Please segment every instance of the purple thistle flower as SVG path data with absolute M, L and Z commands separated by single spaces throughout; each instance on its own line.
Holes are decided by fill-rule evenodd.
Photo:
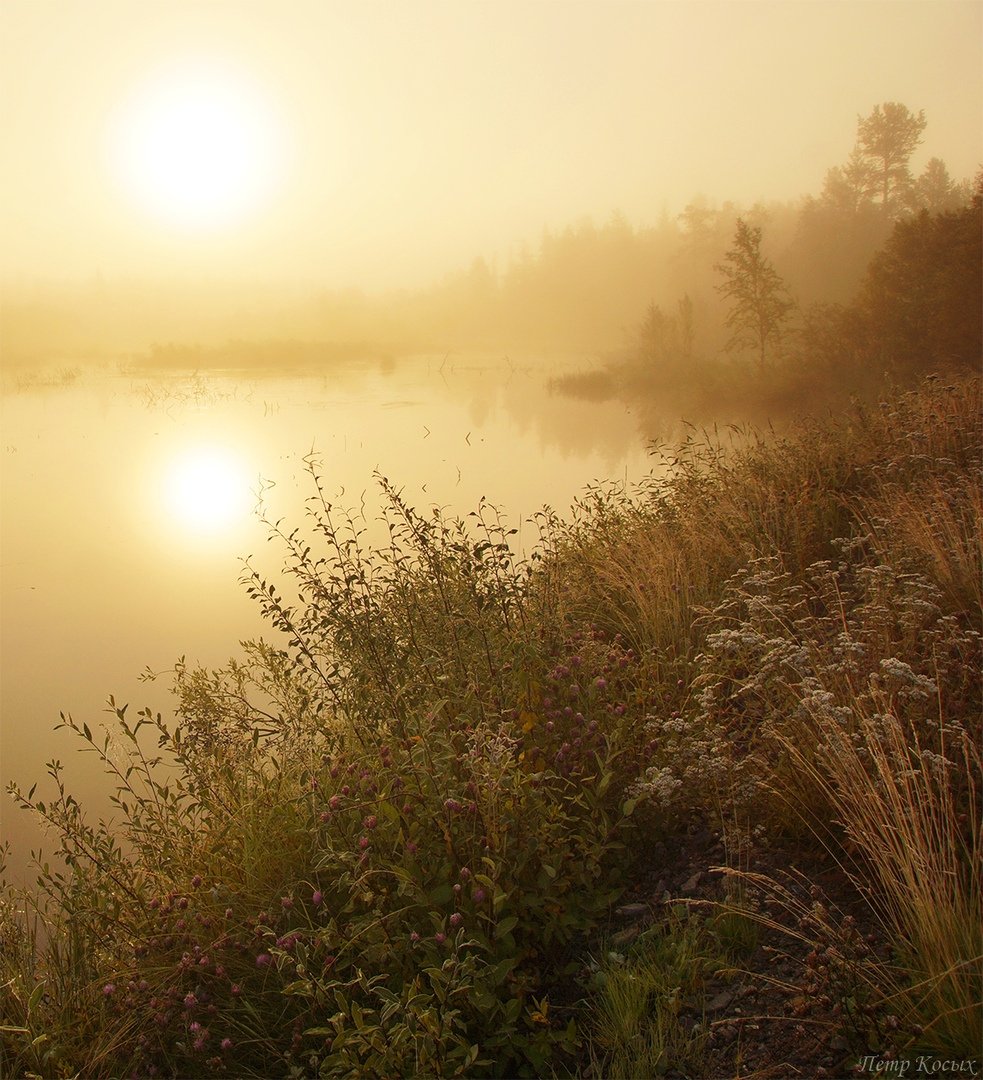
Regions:
M 281 907 L 285 910 L 290 910 L 294 906 L 294 902 L 292 897 L 286 896 L 281 898 Z
M 115 993 L 116 988 L 114 983 L 106 983 L 102 988 L 102 994 L 108 997 Z
M 192 887 L 196 889 L 200 887 L 202 883 L 202 878 L 199 874 L 195 874 L 191 881 Z
M 456 912 L 450 916 L 449 922 L 451 926 L 456 927 L 460 926 L 463 920 L 463 916 L 460 913 Z
M 222 1040 L 220 1046 L 221 1050 L 226 1052 L 231 1049 L 233 1044 L 231 1038 L 227 1037 Z
M 360 837 L 358 844 L 360 850 L 365 851 L 370 845 L 370 841 L 368 837 L 364 835 Z
M 409 938 L 412 943 L 419 942 L 420 936 L 418 932 L 414 930 L 410 933 Z
M 446 935 L 442 932 L 438 932 L 434 935 L 434 939 L 437 944 L 443 944 L 447 941 Z
M 322 904 L 323 900 L 323 893 L 319 890 L 315 890 L 312 896 L 312 904 L 314 907 L 318 907 Z
M 237 983 L 235 983 L 230 986 L 230 991 L 233 996 L 239 996 L 241 993 L 241 986 Z
M 192 993 L 189 992 L 184 999 L 185 1008 L 190 1009 L 194 1008 L 198 1003 L 196 996 Z
M 363 820 L 363 825 L 367 830 L 371 830 L 375 829 L 378 823 L 378 819 L 376 815 L 369 815 Z
M 474 890 L 473 897 L 474 902 L 479 904 L 483 902 L 486 898 L 486 894 L 484 889 L 480 887 Z
M 256 967 L 265 967 L 270 965 L 272 961 L 271 955 L 267 953 L 261 953 L 256 958 Z

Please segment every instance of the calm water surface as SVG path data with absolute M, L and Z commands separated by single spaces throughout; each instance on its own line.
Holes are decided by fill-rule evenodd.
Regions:
M 550 393 L 547 379 L 558 370 L 540 361 L 419 356 L 384 362 L 352 362 L 318 375 L 266 376 L 118 374 L 95 370 L 48 379 L 5 376 L 2 400 L 2 503 L 0 542 L 0 776 L 26 787 L 44 778 L 46 760 L 60 758 L 74 790 L 98 814 L 107 813 L 106 786 L 91 755 L 79 755 L 73 736 L 52 732 L 62 710 L 95 728 L 105 717 L 106 699 L 168 711 L 167 681 L 140 682 L 144 669 L 167 670 L 179 656 L 208 665 L 224 664 L 245 637 L 273 636 L 238 582 L 244 556 L 254 555 L 258 568 L 273 574 L 281 562 L 255 512 L 257 490 L 270 484 L 264 497 L 271 515 L 302 525 L 304 501 L 312 492 L 303 460 L 313 449 L 320 457 L 328 495 L 341 506 L 364 507 L 371 518 L 379 504 L 371 474 L 377 469 L 404 490 L 408 502 L 420 509 L 436 504 L 463 516 L 483 497 L 502 507 L 526 544 L 536 532 L 522 522 L 546 503 L 563 512 L 592 479 L 638 478 L 650 464 L 634 415 L 621 404 L 590 404 Z M 35 824 L 4 795 L 0 801 L 0 830 L 12 847 L 11 876 L 18 877 L 39 837 Z

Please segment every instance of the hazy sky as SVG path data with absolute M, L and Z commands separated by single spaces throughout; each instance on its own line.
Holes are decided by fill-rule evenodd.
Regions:
M 375 3 L 364 0 L 0 0 L 0 275 L 8 278 L 185 275 L 319 280 L 330 286 L 383 287 L 423 283 L 482 254 L 504 261 L 523 239 L 535 247 L 542 226 L 562 227 L 589 215 L 600 223 L 618 209 L 637 225 L 678 213 L 695 194 L 747 203 L 819 192 L 826 168 L 844 161 L 853 143 L 857 114 L 890 99 L 927 112 L 928 128 L 914 165 L 940 155 L 957 179 L 974 175 L 983 160 L 983 4 L 976 0 L 761 2 L 519 0 Z M 216 168 L 200 173 L 200 184 L 216 186 L 199 206 L 193 162 L 168 163 L 174 145 Z

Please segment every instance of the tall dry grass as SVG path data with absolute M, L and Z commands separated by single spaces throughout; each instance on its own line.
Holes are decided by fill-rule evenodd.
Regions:
M 829 710 L 812 710 L 813 742 L 820 748 L 815 756 L 804 753 L 797 729 L 779 736 L 790 757 L 809 779 L 826 790 L 832 810 L 855 854 L 846 866 L 860 893 L 868 898 L 895 949 L 895 963 L 880 969 L 882 999 L 913 1028 L 921 1029 L 920 1042 L 938 1053 L 971 1057 L 983 1043 L 983 836 L 981 832 L 980 797 L 983 792 L 983 753 L 967 730 L 938 730 L 938 752 L 923 745 L 917 727 L 905 721 L 904 712 L 882 698 L 882 710 L 858 715 L 856 730 L 848 729 Z

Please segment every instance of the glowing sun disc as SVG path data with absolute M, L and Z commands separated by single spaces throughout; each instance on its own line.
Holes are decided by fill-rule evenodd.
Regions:
M 251 509 L 250 483 L 243 463 L 231 453 L 222 449 L 207 448 L 190 451 L 172 463 L 167 472 L 165 483 L 165 499 L 168 511 L 185 526 L 197 532 L 211 532 L 234 525 L 243 519 Z
M 214 64 L 181 65 L 160 73 L 138 89 L 121 108 L 110 131 L 110 164 L 117 181 L 129 197 L 166 224 L 195 228 L 218 227 L 238 219 L 269 196 L 283 164 L 282 130 L 266 96 L 243 75 Z

